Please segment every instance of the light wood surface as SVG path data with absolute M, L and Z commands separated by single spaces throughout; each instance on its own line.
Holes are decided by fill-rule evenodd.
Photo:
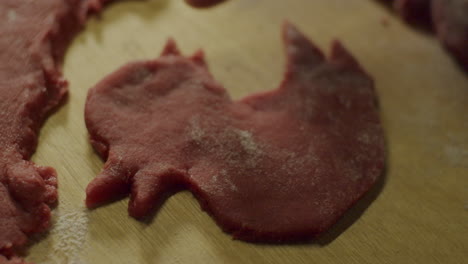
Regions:
M 64 72 L 70 83 L 70 97 L 67 103 L 47 121 L 41 133 L 39 146 L 33 160 L 41 165 L 52 166 L 58 170 L 60 204 L 54 212 L 54 225 L 50 232 L 37 240 L 29 250 L 28 260 L 40 263 L 337 263 L 468 263 L 468 76 L 455 65 L 433 36 L 419 32 L 405 25 L 387 9 L 371 0 L 232 0 L 213 9 L 200 11 L 192 9 L 179 0 L 156 1 L 122 1 L 108 7 L 101 17 L 90 20 L 85 31 L 78 36 L 67 53 Z M 83 110 L 87 90 L 106 75 L 125 63 L 138 59 L 152 59 L 158 56 L 168 36 L 174 37 L 185 54 L 192 54 L 197 48 L 204 48 L 213 75 L 237 98 L 253 92 L 276 88 L 282 78 L 284 61 L 280 39 L 280 25 L 285 18 L 294 23 L 328 53 L 329 43 L 335 38 L 341 39 L 375 79 L 388 146 L 388 168 L 384 180 L 326 236 L 315 243 L 277 246 L 251 244 L 233 240 L 219 229 L 208 215 L 201 211 L 197 202 L 188 191 L 179 193 L 168 200 L 151 223 L 141 223 L 127 216 L 127 199 L 92 211 L 84 210 L 85 186 L 101 170 L 102 162 L 89 145 L 83 118 Z

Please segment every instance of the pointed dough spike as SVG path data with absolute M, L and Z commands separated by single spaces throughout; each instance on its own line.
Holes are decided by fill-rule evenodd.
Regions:
M 320 64 L 324 62 L 325 58 L 322 52 L 292 24 L 286 21 L 283 26 L 283 40 L 285 44 L 285 51 L 287 56 L 288 64 L 289 71 L 294 71 L 299 68 L 313 68 Z
M 128 208 L 129 214 L 136 219 L 141 219 L 149 215 L 154 210 L 158 208 L 171 193 L 179 188 L 179 186 L 183 186 L 186 181 L 186 176 L 184 172 L 176 169 L 167 169 L 163 171 L 152 168 L 151 168 L 138 171 L 133 178 L 130 202 Z
M 129 192 L 128 181 L 128 177 L 123 177 L 120 173 L 116 172 L 112 165 L 108 165 L 86 188 L 86 206 L 91 209 L 96 207 L 100 205 L 111 201 L 125 195 Z
M 342 44 L 340 41 L 336 40 L 335 39 L 332 43 L 332 47 L 331 51 L 330 60 L 332 62 L 346 67 L 352 69 L 363 71 L 360 65 L 357 61 Z
M 207 65 L 205 59 L 205 55 L 203 51 L 204 50 L 199 49 L 192 55 L 191 60 L 197 64 L 206 68 L 207 68 Z
M 161 56 L 178 55 L 180 55 L 181 54 L 176 43 L 174 39 L 170 38 L 169 38 L 164 49 L 161 54 Z
M 156 201 L 159 196 L 162 189 L 160 184 L 161 178 L 153 174 L 155 173 L 141 171 L 135 175 L 133 179 L 133 183 L 131 193 L 131 197 L 129 203 L 128 210 L 130 215 L 136 219 L 140 219 L 144 217 L 150 213 L 156 205 Z

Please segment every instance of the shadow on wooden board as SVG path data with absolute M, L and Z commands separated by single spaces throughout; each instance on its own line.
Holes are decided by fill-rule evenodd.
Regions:
M 376 199 L 384 188 L 386 182 L 387 172 L 387 166 L 384 172 L 374 186 L 350 209 L 345 214 L 333 227 L 324 234 L 317 239 L 314 243 L 315 243 L 321 246 L 326 246 L 332 242 L 345 231 L 361 217 L 366 210 Z

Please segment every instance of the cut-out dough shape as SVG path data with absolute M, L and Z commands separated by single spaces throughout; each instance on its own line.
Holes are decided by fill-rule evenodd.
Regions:
M 238 101 L 232 101 L 224 88 L 214 80 L 208 71 L 201 51 L 189 58 L 181 56 L 173 41 L 169 42 L 159 59 L 128 64 L 106 78 L 89 91 L 86 105 L 85 118 L 92 144 L 102 157 L 107 160 L 103 170 L 87 187 L 87 206 L 92 208 L 130 193 L 129 214 L 137 219 L 147 216 L 169 195 L 180 188 L 189 189 L 223 230 L 242 240 L 268 242 L 298 241 L 312 238 L 328 229 L 361 197 L 371 188 L 382 173 L 384 165 L 384 139 L 378 113 L 373 81 L 338 41 L 333 44 L 330 58 L 326 59 L 323 54 L 292 25 L 286 24 L 283 33 L 288 61 L 285 79 L 278 90 L 253 95 Z

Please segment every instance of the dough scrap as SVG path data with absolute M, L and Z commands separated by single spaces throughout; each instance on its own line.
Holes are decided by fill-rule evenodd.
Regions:
M 27 237 L 35 233 L 48 229 L 51 215 L 50 209 L 57 201 L 57 183 L 55 169 L 38 166 L 28 161 L 36 148 L 39 129 L 46 116 L 61 103 L 67 92 L 67 82 L 62 78 L 61 65 L 65 50 L 76 33 L 81 30 L 89 14 L 100 12 L 107 0 L 0 0 L 0 16 L 3 20 L 0 24 L 0 189 L 0 263 L 4 263 L 8 257 L 12 263 L 19 263 L 21 259 L 12 256 L 27 243 Z

